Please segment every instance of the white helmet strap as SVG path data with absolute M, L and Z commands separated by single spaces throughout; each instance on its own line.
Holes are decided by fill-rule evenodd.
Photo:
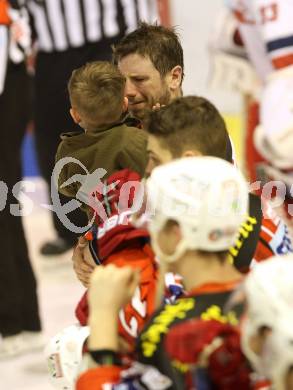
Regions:
M 158 241 L 156 235 L 151 235 L 152 246 L 160 262 L 169 263 L 173 263 L 175 262 L 184 255 L 187 250 L 189 249 L 188 246 L 187 240 L 183 237 L 178 244 L 173 254 L 169 255 L 165 254 L 161 249 L 158 243 Z
M 255 370 L 259 373 L 262 373 L 261 361 L 259 356 L 251 349 L 250 344 L 250 338 L 254 335 L 255 335 L 254 329 L 249 320 L 245 319 L 247 320 L 243 321 L 242 329 L 241 346 L 244 353 L 252 365 Z

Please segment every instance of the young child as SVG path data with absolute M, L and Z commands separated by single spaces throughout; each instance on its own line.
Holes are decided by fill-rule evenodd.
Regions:
M 77 174 L 93 173 L 96 169 L 101 168 L 106 169 L 105 179 L 115 172 L 125 168 L 131 169 L 141 175 L 144 174 L 147 161 L 146 147 L 147 139 L 146 135 L 142 130 L 135 127 L 128 127 L 124 120 L 127 109 L 127 98 L 124 97 L 125 79 L 115 66 L 107 62 L 91 62 L 73 71 L 72 75 L 69 81 L 68 88 L 71 105 L 70 113 L 74 121 L 84 129 L 79 132 L 64 133 L 60 136 L 62 140 L 58 148 L 56 156 L 56 162 L 65 157 L 76 158 L 81 164 L 71 161 L 63 165 L 58 180 L 58 187 L 60 192 L 69 197 L 75 197 L 81 185 L 77 182 L 62 186 L 68 179 Z

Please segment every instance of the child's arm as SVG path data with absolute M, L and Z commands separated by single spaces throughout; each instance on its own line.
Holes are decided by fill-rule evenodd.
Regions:
M 77 390 L 89 389 L 103 389 L 106 382 L 111 389 L 110 384 L 116 384 L 119 380 L 122 367 L 118 357 L 119 345 L 118 322 L 120 309 L 131 299 L 139 283 L 139 273 L 129 267 L 125 267 L 119 268 L 112 265 L 102 267 L 97 267 L 93 273 L 91 279 L 90 287 L 88 293 L 88 297 L 90 312 L 89 320 L 90 334 L 87 345 L 93 360 L 92 368 L 80 376 L 77 383 Z
M 55 165 L 54 172 L 56 173 L 56 177 L 55 182 L 57 182 L 59 192 L 64 195 L 71 198 L 75 198 L 76 194 L 78 190 L 78 184 L 79 183 L 75 182 L 66 186 L 62 187 L 63 183 L 64 183 L 76 173 L 76 169 L 74 169 L 75 165 L 66 161 L 66 157 L 69 157 L 65 152 L 64 144 L 63 141 L 59 144 L 55 158 Z

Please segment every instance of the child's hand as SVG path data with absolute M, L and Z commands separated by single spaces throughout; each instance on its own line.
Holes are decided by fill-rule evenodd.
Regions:
M 91 314 L 103 313 L 105 312 L 118 313 L 120 309 L 128 303 L 132 297 L 139 282 L 139 272 L 129 267 L 123 267 L 119 268 L 111 264 L 107 266 L 100 266 L 96 268 L 91 277 L 91 281 L 88 296 Z
M 119 268 L 111 264 L 106 266 L 100 266 L 96 268 L 92 275 L 90 285 L 88 292 L 88 298 L 90 313 L 89 319 L 90 333 L 88 341 L 88 346 L 90 350 L 101 349 L 110 349 L 117 352 L 121 347 L 117 330 L 118 322 L 118 314 L 120 310 L 132 297 L 139 282 L 139 272 L 129 267 L 125 267 Z
M 77 277 L 84 286 L 84 287 L 88 288 L 90 283 L 90 278 L 93 271 L 96 267 L 96 265 L 89 250 L 88 241 L 84 237 L 80 237 L 77 245 L 73 252 L 72 259 L 73 263 L 73 267 Z

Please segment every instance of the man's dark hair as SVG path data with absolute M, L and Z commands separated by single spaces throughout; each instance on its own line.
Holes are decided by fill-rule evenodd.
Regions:
M 189 149 L 197 150 L 204 155 L 212 156 L 222 158 L 228 161 L 227 152 L 228 134 L 224 120 L 213 104 L 203 97 L 188 96 L 176 99 L 167 106 L 161 108 L 161 109 L 149 112 L 146 116 L 144 127 L 148 133 L 157 137 L 163 147 L 168 149 L 175 158 L 182 156 L 183 152 Z
M 160 74 L 163 77 L 176 66 L 181 66 L 182 70 L 182 80 L 184 73 L 184 67 L 183 50 L 178 36 L 173 28 L 172 29 L 157 25 L 152 25 L 142 22 L 141 21 L 139 28 L 124 37 L 117 45 L 113 47 L 113 59 L 115 64 L 124 57 L 130 54 L 138 54 L 144 57 L 149 57 L 153 64 Z

